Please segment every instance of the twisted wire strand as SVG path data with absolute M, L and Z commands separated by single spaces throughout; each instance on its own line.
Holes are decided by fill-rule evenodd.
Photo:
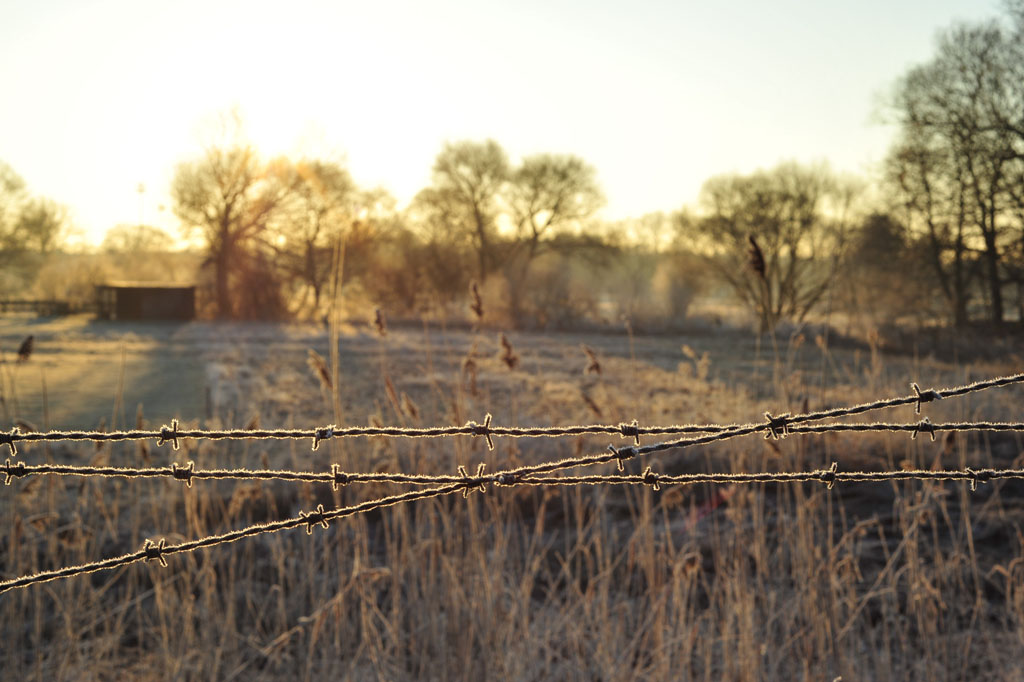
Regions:
M 167 427 L 157 430 L 94 431 L 54 430 L 43 432 L 17 432 L 0 434 L 0 443 L 44 441 L 90 441 L 101 442 L 161 439 L 170 440 L 173 433 L 179 438 L 218 440 L 268 440 L 272 439 L 291 440 L 318 439 L 322 441 L 332 438 L 361 437 L 388 437 L 431 438 L 464 435 L 483 435 L 485 427 L 471 422 L 464 426 L 420 428 L 410 427 L 340 427 L 334 426 L 299 429 L 229 429 L 225 430 L 183 429 L 172 431 Z M 547 437 L 554 438 L 574 435 L 601 434 L 621 435 L 623 426 L 632 434 L 631 425 L 604 425 L 594 424 L 544 427 L 510 427 L 492 426 L 486 427 L 486 432 L 494 436 L 521 437 Z M 706 425 L 689 424 L 643 427 L 636 427 L 641 435 L 666 435 L 688 433 L 720 432 L 740 425 Z
M 8 460 L 0 470 L 8 484 L 15 478 L 36 475 L 55 475 L 85 477 L 172 478 L 184 481 L 190 486 L 193 480 L 235 479 L 240 480 L 282 480 L 286 481 L 332 483 L 336 488 L 340 485 L 367 483 L 387 483 L 421 485 L 432 485 L 459 482 L 465 479 L 459 475 L 437 475 L 379 472 L 343 472 L 334 464 L 329 472 L 282 470 L 254 470 L 242 468 L 222 469 L 197 469 L 191 461 L 184 467 L 176 463 L 169 466 L 140 468 L 126 467 L 12 463 Z M 788 433 L 795 435 L 840 432 L 910 432 L 914 437 L 923 431 L 934 437 L 934 433 L 978 431 L 999 432 L 1024 432 L 1024 422 L 973 422 L 931 423 L 926 419 L 916 423 L 885 423 L 801 425 L 789 427 Z M 573 460 L 562 460 L 509 470 L 505 473 L 523 477 L 594 463 L 593 457 L 612 459 L 629 456 L 629 450 L 619 448 L 614 455 L 603 453 Z M 673 442 L 673 447 L 679 448 L 736 437 L 736 430 L 728 433 L 722 432 L 700 439 L 689 439 Z M 651 446 L 645 448 L 631 448 L 639 454 L 658 451 Z M 551 464 L 566 464 L 553 470 Z M 750 435 L 751 430 L 738 435 Z
M 339 470 L 324 472 L 285 470 L 252 470 L 243 468 L 225 469 L 196 469 L 191 461 L 185 466 L 149 467 L 145 468 L 81 466 L 54 464 L 29 465 L 21 463 L 11 463 L 0 466 L 0 475 L 5 475 L 11 479 L 36 475 L 55 475 L 81 477 L 126 478 L 174 478 L 185 482 L 190 485 L 193 480 L 218 480 L 223 479 L 246 480 L 280 480 L 296 482 L 318 482 L 342 485 L 362 483 L 390 483 L 423 485 L 462 481 L 463 477 L 455 475 L 427 475 L 381 472 L 343 472 Z
M 649 470 L 642 474 L 632 475 L 620 474 L 602 475 L 527 477 L 511 485 L 534 485 L 538 486 L 559 485 L 563 486 L 616 484 L 625 485 L 690 485 L 702 483 L 724 484 L 818 482 L 827 483 L 878 482 L 908 480 L 943 481 L 967 481 L 975 484 L 1004 479 L 1024 479 L 1024 469 L 969 469 L 959 470 L 923 470 L 859 471 L 843 472 L 833 469 L 793 472 L 709 473 L 669 475 L 658 474 Z
M 294 517 L 274 522 L 255 524 L 236 530 L 195 540 L 169 545 L 162 540 L 158 543 L 147 540 L 142 550 L 102 560 L 24 576 L 0 582 L 0 593 L 35 584 L 123 566 L 143 560 L 155 560 L 166 566 L 165 556 L 180 553 L 189 552 L 235 541 L 261 534 L 275 532 L 306 525 L 310 533 L 314 524 L 326 526 L 328 521 L 412 501 L 431 498 L 449 494 L 465 488 L 465 482 L 457 484 L 407 492 L 328 511 L 324 511 L 321 504 L 315 512 L 304 512 Z
M 144 560 L 155 560 L 166 567 L 166 556 L 229 543 L 253 536 L 305 526 L 308 534 L 317 525 L 327 528 L 332 520 L 412 501 L 445 496 L 461 490 L 465 494 L 475 489 L 484 490 L 488 483 L 502 486 L 593 485 L 603 484 L 648 485 L 659 490 L 661 485 L 730 484 L 818 482 L 831 488 L 838 483 L 871 482 L 906 480 L 946 481 L 955 480 L 969 481 L 973 491 L 977 484 L 1000 479 L 1024 479 L 1024 469 L 911 470 L 867 472 L 839 472 L 834 463 L 830 469 L 797 472 L 719 473 L 689 474 L 667 476 L 653 473 L 650 468 L 641 475 L 607 475 L 564 477 L 526 477 L 508 478 L 508 471 L 488 476 L 466 476 L 457 483 L 393 495 L 328 511 L 320 504 L 316 510 L 275 522 L 254 524 L 238 530 L 171 545 L 162 540 L 158 544 L 148 539 L 142 550 L 102 560 L 24 576 L 0 582 L 0 593 L 40 583 L 118 567 Z
M 948 388 L 923 390 L 913 383 L 914 394 L 854 405 L 782 417 L 768 417 L 769 423 L 647 426 L 633 424 L 603 425 L 599 424 L 545 427 L 513 427 L 491 426 L 489 414 L 483 425 L 470 421 L 465 426 L 433 427 L 429 428 L 338 426 L 333 425 L 302 429 L 229 429 L 223 430 L 179 429 L 176 421 L 157 430 L 98 431 L 78 430 L 21 432 L 16 428 L 8 432 L 0 432 L 0 445 L 7 444 L 14 453 L 16 443 L 38 441 L 88 441 L 101 442 L 157 439 L 158 443 L 171 442 L 177 450 L 178 438 L 219 440 L 224 439 L 313 439 L 313 450 L 323 441 L 333 438 L 377 436 L 419 438 L 447 437 L 460 435 L 485 436 L 491 446 L 491 436 L 522 437 L 557 437 L 592 434 L 615 434 L 638 439 L 640 435 L 674 435 L 694 433 L 723 433 L 748 428 L 773 430 L 812 421 L 855 415 L 886 408 L 914 404 L 918 414 L 923 403 L 1024 382 L 1024 372 Z

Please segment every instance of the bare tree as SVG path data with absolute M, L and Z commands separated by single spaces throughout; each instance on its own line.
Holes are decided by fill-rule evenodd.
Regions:
M 33 197 L 23 204 L 15 224 L 12 236 L 19 248 L 43 255 L 51 253 L 62 240 L 67 223 L 67 212 L 65 207 L 50 199 L 41 197 Z
M 543 253 L 553 234 L 568 227 L 579 226 L 600 208 L 605 200 L 597 181 L 594 168 L 576 156 L 541 154 L 525 158 L 512 174 L 507 193 L 507 200 L 516 229 L 516 243 L 507 268 L 508 274 L 511 312 L 518 320 L 522 315 L 522 298 L 532 262 Z
M 892 183 L 912 234 L 923 235 L 926 259 L 935 276 L 944 298 L 952 311 L 952 320 L 957 327 L 968 322 L 968 307 L 971 292 L 970 277 L 974 256 L 968 244 L 969 222 L 966 189 L 963 179 L 963 173 L 956 160 L 908 131 L 900 142 L 891 150 L 886 163 L 886 172 Z
M 248 315 L 261 313 L 252 305 L 245 311 L 236 311 L 235 302 L 263 291 L 272 293 L 270 281 L 260 282 L 261 275 L 270 275 L 268 255 L 260 250 L 259 238 L 263 237 L 273 216 L 294 189 L 295 178 L 287 161 L 281 160 L 262 164 L 252 147 L 244 146 L 210 147 L 202 158 L 178 166 L 172 185 L 174 211 L 188 234 L 199 234 L 205 242 L 209 254 L 208 261 L 214 269 L 216 314 L 221 317 L 232 317 L 239 313 Z M 246 285 L 263 285 L 260 290 Z
M 500 195 L 510 175 L 510 168 L 507 155 L 498 143 L 492 140 L 482 142 L 464 141 L 446 144 L 435 161 L 432 173 L 432 185 L 419 193 L 414 201 L 414 210 L 435 234 L 442 230 L 446 232 L 449 240 L 455 242 L 467 241 L 476 253 L 478 278 L 483 282 L 497 265 L 498 255 L 495 247 L 497 220 L 500 209 Z
M 968 284 L 963 269 L 976 251 L 979 255 L 985 285 L 983 289 L 992 323 L 1000 325 L 1005 316 L 1004 285 L 1008 279 L 1008 257 L 1021 242 L 1024 213 L 1024 121 L 1024 51 L 1001 23 L 958 24 L 940 37 L 936 54 L 930 61 L 910 70 L 897 84 L 892 103 L 901 131 L 900 141 L 890 158 L 890 174 L 915 222 L 926 226 L 932 246 L 931 259 L 946 296 L 954 306 L 954 321 L 960 325 L 967 321 Z
M 330 277 L 332 263 L 337 246 L 358 218 L 357 196 L 358 189 L 349 172 L 336 163 L 319 160 L 303 160 L 289 169 L 293 176 L 289 183 L 295 189 L 271 222 L 275 237 L 270 241 L 280 257 L 278 262 L 291 278 L 301 282 L 312 294 L 312 310 L 315 314 L 319 309 L 323 290 Z
M 726 175 L 707 180 L 701 191 L 702 218 L 694 222 L 695 236 L 704 238 L 712 251 L 711 263 L 722 278 L 745 303 L 758 315 L 762 332 L 771 329 L 784 317 L 801 321 L 821 300 L 832 284 L 832 275 L 844 245 L 855 188 L 833 176 L 827 169 L 820 167 L 803 167 L 789 162 L 769 171 L 760 171 L 748 176 Z

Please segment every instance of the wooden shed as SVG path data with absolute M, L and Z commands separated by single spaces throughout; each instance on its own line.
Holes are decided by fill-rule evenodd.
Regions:
M 195 318 L 195 285 L 117 282 L 97 286 L 97 312 L 100 319 L 123 320 L 189 320 Z

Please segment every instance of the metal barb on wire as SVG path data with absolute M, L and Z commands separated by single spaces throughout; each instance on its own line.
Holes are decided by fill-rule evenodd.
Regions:
M 654 472 L 650 466 L 648 466 L 643 473 L 642 477 L 645 484 L 651 486 L 654 491 L 660 491 L 660 486 L 659 475 Z
M 306 534 L 311 536 L 314 525 L 320 525 L 325 529 L 329 528 L 325 510 L 323 504 L 319 504 L 314 512 L 305 512 L 300 515 L 303 521 L 306 525 Z
M 931 441 L 935 442 L 936 438 L 935 434 L 936 428 L 926 416 L 921 421 L 916 424 L 914 429 L 911 434 L 911 439 L 916 440 L 919 433 L 924 432 L 929 433 Z
M 467 469 L 462 465 L 458 465 L 457 470 L 460 478 L 464 480 L 463 487 L 463 497 L 466 498 L 473 490 L 478 490 L 482 493 L 486 493 L 486 486 L 484 480 L 485 463 L 482 462 L 478 464 L 475 477 L 471 478 L 468 474 Z
M 322 440 L 326 440 L 334 437 L 334 433 L 335 425 L 334 424 L 324 427 L 315 429 L 314 437 L 312 445 L 312 450 L 317 451 Z
M 14 478 L 27 475 L 27 472 L 24 463 L 19 462 L 14 465 L 13 466 L 9 457 L 5 462 L 3 470 L 5 476 L 4 481 L 5 486 L 10 484 Z
M 178 429 L 178 419 L 172 419 L 170 429 L 165 425 L 160 429 L 160 433 L 157 445 L 161 446 L 168 441 L 172 443 L 172 449 L 176 451 L 179 450 Z
M 167 567 L 167 562 L 164 556 L 166 549 L 166 540 L 162 537 L 158 544 L 149 539 L 145 540 L 143 548 L 144 557 L 146 561 L 156 560 L 163 567 Z
M 472 421 L 468 422 L 466 426 L 470 431 L 473 436 L 484 436 L 489 452 L 495 449 L 490 427 L 492 419 L 492 414 L 486 413 L 483 425 Z
M 924 391 L 921 390 L 918 384 L 915 382 L 910 385 L 916 396 L 915 409 L 915 414 L 920 414 L 922 403 L 930 402 L 935 400 L 939 400 L 943 397 L 941 393 L 931 389 Z
M 627 438 L 632 437 L 634 440 L 634 444 L 638 446 L 640 445 L 640 430 L 638 420 L 634 419 L 630 424 L 622 423 L 619 425 L 619 429 L 623 438 Z
M 824 470 L 820 472 L 820 480 L 825 483 L 828 490 L 832 489 L 835 483 L 838 471 L 838 466 L 837 462 L 833 462 L 828 470 Z
M 185 481 L 187 487 L 192 488 L 195 469 L 194 461 L 189 460 L 186 467 L 181 467 L 176 463 L 172 464 L 172 476 L 176 479 Z
M 984 469 L 978 471 L 967 466 L 966 470 L 970 475 L 970 490 L 973 492 L 977 490 L 977 485 L 979 482 L 983 483 L 988 482 L 991 478 L 995 477 L 993 471 Z
M 340 486 L 346 486 L 349 482 L 349 475 L 341 470 L 338 464 L 332 464 L 331 471 L 332 480 L 331 481 L 333 490 L 337 491 Z
M 9 453 L 11 457 L 16 457 L 18 453 L 18 450 L 16 446 L 16 441 L 19 434 L 19 426 L 13 426 L 10 432 L 0 432 L 0 446 L 5 445 L 9 448 Z
M 789 425 L 790 413 L 786 413 L 778 416 L 777 417 L 766 411 L 764 415 L 767 420 L 765 438 L 766 440 L 770 438 L 776 440 L 783 438 L 789 434 Z
M 634 458 L 638 453 L 638 448 L 633 446 L 627 447 L 617 448 L 613 445 L 609 444 L 607 449 L 611 454 L 617 463 L 617 470 L 624 471 L 623 461 Z M 582 461 L 573 466 L 582 466 L 591 462 Z

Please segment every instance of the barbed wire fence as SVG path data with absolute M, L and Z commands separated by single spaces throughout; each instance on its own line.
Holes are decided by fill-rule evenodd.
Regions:
M 472 421 L 463 426 L 430 428 L 321 426 L 308 429 L 181 429 L 176 420 L 158 430 L 21 432 L 17 427 L 0 434 L 0 447 L 7 445 L 10 454 L 0 471 L 7 485 L 19 478 L 44 475 L 87 477 L 170 478 L 192 487 L 194 480 L 275 480 L 330 484 L 336 489 L 350 484 L 379 483 L 431 486 L 325 511 L 323 505 L 289 518 L 175 544 L 147 539 L 139 551 L 105 559 L 0 581 L 0 593 L 41 583 L 124 566 L 141 561 L 155 561 L 166 567 L 166 557 L 303 526 L 310 535 L 316 526 L 329 527 L 330 521 L 410 502 L 479 490 L 485 492 L 488 485 L 499 487 L 534 486 L 625 485 L 649 486 L 656 490 L 669 485 L 785 483 L 816 482 L 832 488 L 835 484 L 908 480 L 969 482 L 972 492 L 980 484 L 995 480 L 1024 479 L 1024 469 L 971 468 L 948 470 L 841 471 L 835 461 L 826 469 L 781 472 L 661 474 L 648 465 L 642 474 L 625 474 L 623 463 L 639 456 L 687 448 L 760 433 L 771 439 L 812 434 L 882 432 L 909 433 L 913 439 L 926 432 L 933 441 L 936 434 L 972 431 L 997 432 L 1024 432 L 1024 422 L 965 422 L 933 423 L 926 417 L 912 423 L 810 423 L 912 404 L 919 415 L 923 404 L 1024 382 L 1024 372 L 949 388 L 924 390 L 912 383 L 913 394 L 854 405 L 794 415 L 765 413 L 765 421 L 742 424 L 694 424 L 644 427 L 635 420 L 628 424 L 528 428 L 495 426 L 489 414 L 481 425 Z M 494 450 L 494 437 L 558 437 L 605 433 L 633 439 L 633 445 L 621 447 L 610 446 L 601 453 L 560 459 L 487 473 L 482 462 L 472 475 L 461 465 L 455 474 L 432 475 L 382 472 L 349 472 L 332 463 L 329 471 L 222 469 L 197 469 L 194 462 L 147 468 L 26 463 L 10 459 L 18 456 L 18 442 L 92 441 L 96 442 L 156 440 L 158 445 L 169 444 L 178 451 L 181 439 L 311 440 L 313 451 L 328 439 L 373 436 L 398 438 L 483 437 L 489 449 Z M 620 474 L 550 476 L 560 471 L 614 462 Z M 642 435 L 677 435 L 702 434 L 644 445 L 639 442 Z

